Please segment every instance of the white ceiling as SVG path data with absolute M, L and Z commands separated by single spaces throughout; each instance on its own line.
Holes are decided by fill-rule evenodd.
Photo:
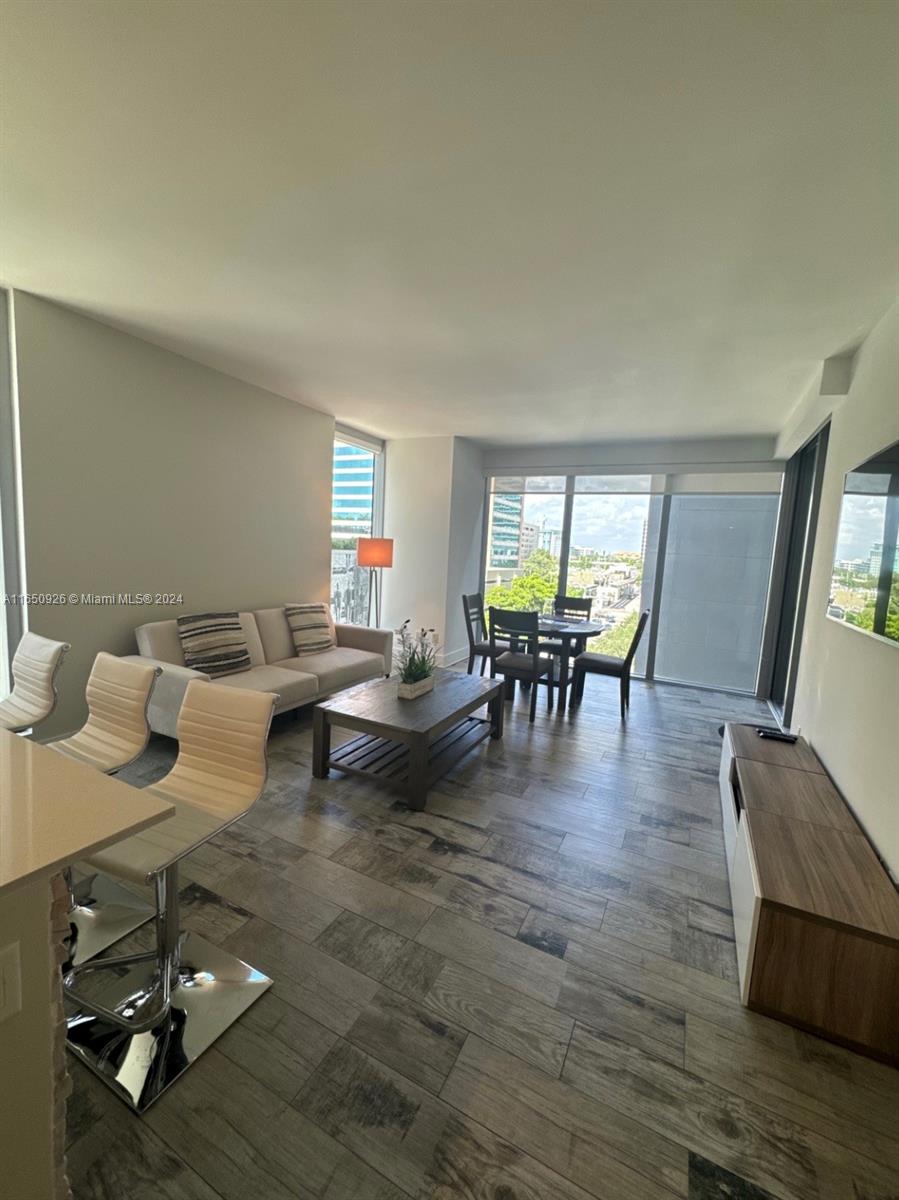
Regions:
M 5 1 L 2 10 L 2 276 L 8 281 L 385 436 L 458 433 L 493 441 L 540 442 L 775 432 L 822 359 L 858 342 L 893 299 L 897 268 L 897 6 L 890 0 L 452 0 L 187 0 Z

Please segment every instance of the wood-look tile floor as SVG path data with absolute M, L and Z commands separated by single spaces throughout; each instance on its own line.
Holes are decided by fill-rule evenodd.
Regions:
M 542 713 L 529 727 L 523 696 L 507 709 L 506 738 L 478 749 L 432 792 L 427 813 L 412 813 L 387 792 L 356 778 L 311 779 L 311 716 L 278 718 L 272 731 L 267 792 L 243 823 L 193 855 L 183 870 L 184 923 L 273 976 L 274 986 L 140 1120 L 73 1060 L 69 1163 L 75 1200 L 455 1200 L 819 1200 L 880 1200 L 899 1196 L 899 1073 L 740 1007 L 717 793 L 720 722 L 769 718 L 755 701 L 690 689 L 634 684 L 630 720 L 619 723 L 615 685 L 589 679 L 585 703 L 575 716 Z M 146 784 L 169 768 L 174 744 L 158 738 L 128 778 Z

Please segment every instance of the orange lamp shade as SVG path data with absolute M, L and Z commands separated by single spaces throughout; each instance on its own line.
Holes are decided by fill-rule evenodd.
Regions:
M 393 538 L 357 538 L 357 565 L 371 568 L 392 567 L 393 561 Z

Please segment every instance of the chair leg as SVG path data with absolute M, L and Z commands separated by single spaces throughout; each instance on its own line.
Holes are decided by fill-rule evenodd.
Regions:
M 532 723 L 535 721 L 536 711 L 537 697 L 539 689 L 536 683 L 531 686 L 531 691 L 529 713 L 529 722 Z
M 625 677 L 626 685 L 626 707 L 629 711 L 630 705 L 631 678 L 629 674 Z
M 547 677 L 547 711 L 552 714 L 554 707 L 554 663 L 550 666 L 550 671 Z
M 486 656 L 481 656 L 480 676 L 483 677 L 485 673 L 487 658 Z
M 474 651 L 471 651 L 468 658 L 467 674 L 471 675 L 473 672 L 474 662 L 475 656 Z
M 620 703 L 621 719 L 624 720 L 626 716 L 626 680 L 623 675 L 620 680 Z

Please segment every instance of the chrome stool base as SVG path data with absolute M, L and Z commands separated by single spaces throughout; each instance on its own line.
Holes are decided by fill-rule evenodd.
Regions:
M 69 911 L 70 934 L 68 939 L 69 957 L 64 969 L 83 963 L 96 956 L 153 918 L 156 908 L 104 875 L 97 872 L 78 879 L 72 878 L 71 889 L 73 904 Z
M 105 1082 L 127 1105 L 140 1114 L 147 1109 L 193 1062 L 271 986 L 272 980 L 232 955 L 191 932 L 180 938 L 179 961 L 173 972 L 170 1005 L 152 1030 L 131 1033 L 67 997 L 67 1044 L 70 1050 Z M 142 1005 L 153 1005 L 159 994 L 159 970 L 154 955 L 123 969 L 122 973 L 111 973 L 101 988 L 91 990 L 91 999 L 126 1018 L 140 1019 Z

